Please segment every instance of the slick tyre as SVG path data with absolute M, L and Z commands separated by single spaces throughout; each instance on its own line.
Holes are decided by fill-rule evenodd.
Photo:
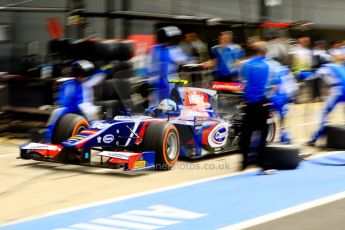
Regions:
M 52 143 L 55 144 L 59 144 L 63 141 L 75 135 L 83 130 L 88 129 L 89 125 L 86 119 L 83 117 L 79 115 L 75 114 L 67 114 L 60 118 L 56 125 L 55 129 L 53 130 Z
M 95 42 L 95 52 L 94 54 L 97 60 L 102 60 L 111 61 L 115 60 L 126 61 L 132 58 L 133 56 L 134 49 L 133 48 L 133 42 L 131 41 L 107 40 L 101 40 L 103 41 L 99 41 Z
M 300 161 L 299 154 L 299 148 L 293 145 L 287 145 L 271 144 L 266 147 L 266 149 L 265 153 L 267 157 L 267 159 L 271 161 L 272 167 L 273 167 L 277 169 L 294 169 L 298 167 Z
M 121 49 L 121 44 L 119 41 L 113 40 L 103 40 L 99 41 L 96 41 L 95 44 L 94 56 L 96 60 L 103 60 L 108 61 L 117 60 L 119 55 L 120 55 Z
M 49 41 L 48 44 L 48 53 L 51 54 L 58 54 L 62 56 L 62 57 L 69 58 L 71 50 L 71 43 L 72 43 L 71 39 L 67 38 L 60 38 L 58 39 L 54 39 Z
M 328 125 L 326 128 L 326 139 L 327 147 L 331 148 L 340 149 L 345 149 L 345 141 L 344 143 L 345 137 L 345 126 L 341 125 Z
M 95 49 L 95 45 L 93 41 L 89 40 L 79 40 L 77 41 L 72 43 L 72 49 L 73 53 L 70 57 L 77 60 L 88 60 L 92 61 L 94 58 Z
M 155 158 L 156 170 L 162 171 L 171 169 L 177 161 L 179 156 L 180 146 L 179 134 L 175 126 L 166 122 L 155 122 L 148 125 L 145 135 L 144 139 L 144 143 L 143 143 L 145 151 L 155 151 Z
M 125 40 L 121 42 L 120 54 L 118 59 L 122 61 L 126 61 L 132 58 L 134 54 L 134 45 L 132 41 L 128 40 Z

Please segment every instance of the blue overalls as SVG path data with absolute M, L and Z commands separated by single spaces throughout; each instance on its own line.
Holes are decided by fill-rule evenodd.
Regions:
M 216 59 L 216 67 L 215 74 L 217 78 L 216 80 L 219 81 L 228 81 L 233 80 L 230 78 L 237 76 L 238 74 L 237 70 L 234 69 L 233 66 L 236 57 L 234 55 L 230 47 L 217 45 L 217 46 L 212 47 L 211 51 L 212 57 L 212 58 Z
M 251 142 L 254 131 L 261 134 L 258 135 L 257 152 L 258 165 L 266 170 L 271 168 L 271 164 L 270 159 L 268 159 L 265 153 L 266 139 L 268 131 L 267 119 L 269 114 L 267 103 L 268 93 L 269 95 L 272 74 L 271 69 L 264 56 L 257 56 L 248 60 L 243 66 L 241 70 L 241 75 L 244 79 L 246 83 L 243 96 L 246 101 L 245 114 L 243 120 L 240 145 L 241 151 L 243 155 L 243 162 L 242 167 L 243 169 L 247 167 L 249 159 L 249 152 L 252 145 Z
M 262 56 L 258 56 L 250 59 L 243 65 L 241 71 L 241 75 L 246 85 L 244 90 L 244 94 L 243 96 L 245 100 L 251 103 L 256 103 L 267 99 L 269 95 L 270 86 L 274 79 L 274 74 L 271 69 L 271 65 L 267 61 L 266 57 Z M 261 67 L 259 72 L 258 68 L 252 70 L 251 66 Z
M 291 139 L 288 132 L 285 128 L 285 118 L 288 111 L 288 104 L 291 103 L 293 95 L 298 91 L 297 83 L 294 78 L 291 74 L 291 72 L 289 68 L 280 64 L 276 61 L 277 65 L 276 64 L 274 68 L 275 77 L 272 83 L 277 86 L 276 90 L 275 90 L 270 98 L 270 102 L 272 103 L 272 109 L 278 113 L 280 118 L 280 142 L 285 143 L 290 143 Z
M 232 55 L 234 61 L 236 61 L 244 58 L 245 56 L 245 54 L 243 50 L 240 45 L 232 43 L 227 46 L 230 48 Z
M 339 102 L 345 102 L 345 67 L 341 65 L 335 64 L 326 64 L 315 73 L 318 74 L 322 74 L 323 78 L 331 85 L 330 92 L 325 102 L 326 105 L 322 112 L 321 116 L 319 129 L 313 134 L 312 138 L 311 143 L 315 143 L 319 138 L 325 134 L 326 119 L 328 115 L 335 107 Z
M 155 103 L 152 104 L 158 104 L 159 102 L 167 98 L 169 98 L 170 94 L 170 88 L 169 80 L 175 79 L 179 79 L 178 75 L 178 71 L 179 65 L 187 63 L 188 57 L 183 53 L 182 49 L 178 46 L 167 46 L 160 44 L 153 46 L 151 50 L 150 59 L 148 64 L 149 68 L 148 69 L 149 73 L 150 81 L 156 90 L 154 94 L 156 98 L 154 99 Z

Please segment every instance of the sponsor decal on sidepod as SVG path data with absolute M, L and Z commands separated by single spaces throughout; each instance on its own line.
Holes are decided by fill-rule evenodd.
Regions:
M 103 142 L 107 144 L 108 144 L 114 141 L 114 136 L 110 134 L 108 134 L 103 137 Z
M 211 147 L 216 148 L 225 145 L 227 139 L 228 131 L 228 127 L 227 123 L 220 123 L 222 124 L 218 124 L 210 133 L 208 137 L 208 142 Z

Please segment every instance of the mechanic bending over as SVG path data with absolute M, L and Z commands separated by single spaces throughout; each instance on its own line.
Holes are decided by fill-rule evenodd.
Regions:
M 246 102 L 245 113 L 242 129 L 240 147 L 243 156 L 242 169 L 243 171 L 248 165 L 248 156 L 251 145 L 251 140 L 253 132 L 256 131 L 260 134 L 259 143 L 257 148 L 258 164 L 262 169 L 262 174 L 272 174 L 276 172 L 272 167 L 271 163 L 265 153 L 266 139 L 268 131 L 268 126 L 267 121 L 269 114 L 269 108 L 268 99 L 272 84 L 274 75 L 271 68 L 266 59 L 265 55 L 267 51 L 265 42 L 260 41 L 252 44 L 252 49 L 253 55 L 241 68 L 240 73 L 246 83 L 243 96 Z
M 51 114 L 47 123 L 47 131 L 45 137 L 47 140 L 51 140 L 54 127 L 60 118 L 64 115 L 71 113 L 81 114 L 85 116 L 88 121 L 96 119 L 99 112 L 99 107 L 94 105 L 93 100 L 93 87 L 101 83 L 105 78 L 106 74 L 109 70 L 110 66 L 104 66 L 100 70 L 93 74 L 92 74 L 95 70 L 94 65 L 90 62 L 85 60 L 81 60 L 73 63 L 71 67 L 71 75 L 75 78 L 67 80 L 60 85 L 57 98 L 57 102 L 60 107 L 54 110 Z
M 298 38 L 298 44 L 293 47 L 292 48 L 290 52 L 291 58 L 291 66 L 294 73 L 299 80 L 304 80 L 308 78 L 309 78 L 312 73 L 310 72 L 312 67 L 312 52 L 309 47 L 310 45 L 310 38 L 306 36 L 301 36 L 303 37 Z
M 345 52 L 344 45 L 343 41 L 339 40 L 340 41 L 332 41 L 331 43 L 331 47 L 328 51 L 328 52 L 332 57 L 333 61 L 337 64 L 342 65 L 344 65 L 345 57 Z
M 286 66 L 271 58 L 267 58 L 267 61 L 274 75 L 272 84 L 276 85 L 275 90 L 272 91 L 272 95 L 270 96 L 269 100 L 272 104 L 272 109 L 277 112 L 279 116 L 280 138 L 280 142 L 285 143 L 291 143 L 291 138 L 286 128 L 285 123 L 285 119 L 289 109 L 288 108 L 289 104 L 293 102 L 298 93 L 299 88 L 297 83 L 289 68 Z
M 298 81 L 301 82 L 305 83 L 300 86 L 306 85 L 306 80 L 307 80 L 311 79 L 313 74 L 312 69 L 312 60 L 313 62 L 312 52 L 310 48 L 310 38 L 307 36 L 302 36 L 297 39 L 298 44 L 292 47 L 289 54 L 291 58 L 291 68 Z
M 325 107 L 322 112 L 318 130 L 314 133 L 311 140 L 307 144 L 311 146 L 314 146 L 318 139 L 325 134 L 325 130 L 326 120 L 328 115 L 335 107 L 339 102 L 345 102 L 345 67 L 342 65 L 331 63 L 325 64 L 329 60 L 324 60 L 322 64 L 323 64 L 321 68 L 319 68 L 315 74 L 321 76 L 330 87 L 329 94 L 325 102 Z
M 244 58 L 244 54 L 243 50 L 239 45 L 232 42 L 233 38 L 233 31 L 227 31 L 221 33 L 219 37 L 219 44 L 211 48 L 211 55 L 212 59 L 204 65 L 205 68 L 215 67 L 214 78 L 215 81 L 220 81 L 224 82 L 237 81 L 238 79 L 238 71 L 235 65 L 237 61 Z
M 178 72 L 180 65 L 185 64 L 189 61 L 188 57 L 184 54 L 180 46 L 177 45 L 182 34 L 179 28 L 172 26 L 168 26 L 159 29 L 157 33 L 157 39 L 158 43 L 151 48 L 148 60 L 148 76 L 151 83 L 154 86 L 155 90 L 151 99 L 150 105 L 158 105 L 160 101 L 164 99 L 169 98 L 170 94 L 170 87 L 169 80 L 179 79 Z
M 327 52 L 325 48 L 326 46 L 326 42 L 323 40 L 319 40 L 314 42 L 314 48 L 312 49 L 313 65 L 313 69 L 315 69 L 315 66 L 318 65 L 320 59 L 330 58 L 330 56 Z M 322 79 L 319 77 L 315 75 L 314 75 L 311 80 L 312 96 L 313 101 L 321 101 L 321 84 Z

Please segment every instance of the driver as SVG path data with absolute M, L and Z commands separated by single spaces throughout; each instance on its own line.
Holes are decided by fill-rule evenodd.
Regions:
M 158 107 L 158 112 L 163 113 L 167 113 L 177 110 L 177 106 L 175 102 L 173 100 L 169 99 L 165 99 L 161 101 Z
M 178 113 L 178 108 L 176 102 L 175 102 L 171 99 L 165 99 L 161 101 L 158 106 L 152 106 L 146 109 L 145 110 L 145 114 L 151 115 L 154 116 L 165 116 L 169 114 L 173 114 L 175 112 L 176 115 L 180 115 Z

